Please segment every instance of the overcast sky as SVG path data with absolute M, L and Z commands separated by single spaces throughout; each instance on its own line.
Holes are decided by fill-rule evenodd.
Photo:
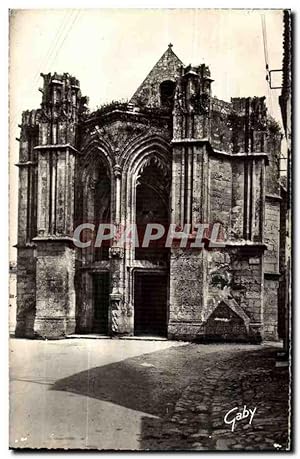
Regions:
M 111 100 L 128 100 L 171 42 L 175 52 L 185 65 L 205 63 L 209 65 L 214 82 L 212 86 L 213 95 L 224 100 L 242 96 L 266 96 L 269 109 L 272 115 L 281 123 L 278 101 L 279 90 L 268 90 L 265 78 L 265 66 L 264 47 L 261 17 L 265 16 L 268 59 L 270 69 L 280 69 L 282 65 L 282 10 L 198 10 L 194 9 L 92 10 L 15 10 L 10 17 L 10 163 L 11 227 L 15 227 L 17 214 L 16 194 L 17 188 L 17 168 L 13 165 L 17 162 L 19 145 L 15 138 L 19 136 L 18 124 L 23 110 L 39 108 L 42 94 L 37 90 L 42 84 L 39 72 L 68 72 L 80 79 L 82 94 L 89 96 L 91 109 Z M 16 230 L 12 229 L 11 244 L 16 244 Z M 11 250 L 11 256 L 15 259 L 15 251 Z

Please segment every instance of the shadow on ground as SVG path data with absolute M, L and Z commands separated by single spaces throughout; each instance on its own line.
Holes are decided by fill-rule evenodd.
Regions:
M 230 383 L 242 377 L 245 385 L 245 397 L 252 403 L 263 404 L 269 408 L 265 415 L 272 414 L 272 404 L 282 396 L 278 392 L 277 378 L 268 392 L 267 384 L 271 380 L 266 377 L 266 373 L 272 373 L 274 368 L 275 350 L 258 349 L 250 346 L 232 346 L 228 345 L 202 346 L 195 344 L 189 344 L 183 346 L 170 348 L 87 370 L 57 381 L 52 385 L 50 390 L 63 391 L 79 394 L 119 405 L 143 413 L 139 447 L 143 450 L 184 449 L 191 449 L 189 438 L 193 422 L 199 431 L 199 421 L 193 418 L 190 430 L 181 429 L 180 425 L 174 425 L 171 421 L 176 403 L 180 398 L 187 387 L 194 387 L 200 391 L 212 384 L 216 389 L 216 395 L 220 401 L 228 388 L 227 403 L 236 403 L 234 391 L 230 389 Z M 214 380 L 214 372 L 218 365 L 220 374 L 224 374 L 224 380 Z M 191 413 L 194 398 L 191 398 L 188 409 Z M 287 380 L 283 386 L 287 393 Z M 259 366 L 262 372 L 260 376 L 258 370 Z M 146 414 L 159 417 L 156 419 Z M 210 430 L 212 426 L 204 426 Z M 264 390 L 268 393 L 267 400 Z M 252 390 L 256 384 L 257 390 Z M 260 357 L 264 355 L 264 362 Z M 165 428 L 167 424 L 169 431 Z
M 87 396 L 119 405 L 137 411 L 157 416 L 164 416 L 168 411 L 168 406 L 178 398 L 182 390 L 191 380 L 193 376 L 187 354 L 190 350 L 191 344 L 186 346 L 170 348 L 139 356 L 115 363 L 93 368 L 73 375 L 55 382 L 50 390 L 65 391 Z

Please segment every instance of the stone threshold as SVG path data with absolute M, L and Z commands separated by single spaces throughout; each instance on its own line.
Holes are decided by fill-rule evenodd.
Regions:
M 111 339 L 111 337 L 106 335 L 94 334 L 72 334 L 64 336 L 67 339 Z
M 71 335 L 66 335 L 65 339 L 105 339 L 109 340 L 113 339 L 118 340 L 129 340 L 148 341 L 167 341 L 169 340 L 165 337 L 155 336 L 128 336 L 112 337 L 107 335 L 95 334 L 69 334 Z

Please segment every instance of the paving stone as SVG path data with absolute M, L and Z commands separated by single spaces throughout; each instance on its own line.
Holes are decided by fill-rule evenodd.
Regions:
M 200 443 L 195 443 L 191 446 L 195 449 L 200 450 L 206 450 L 205 446 L 204 448 L 203 445 Z
M 231 441 L 226 439 L 218 439 L 216 443 L 216 448 L 214 449 L 221 450 L 229 450 L 232 448 L 229 448 Z
M 266 350 L 262 350 L 258 353 L 254 353 L 233 355 L 230 360 L 217 361 L 218 370 L 201 372 L 201 380 L 197 379 L 183 390 L 175 406 L 175 414 L 171 419 L 177 426 L 167 430 L 170 436 L 168 445 L 165 449 L 176 449 L 175 444 L 179 440 L 181 450 L 211 450 L 228 451 L 243 450 L 248 451 L 275 450 L 274 444 L 282 445 L 281 450 L 286 449 L 288 442 L 288 378 L 286 373 L 285 378 L 274 371 L 275 366 L 273 354 Z M 236 421 L 234 432 L 231 431 L 231 426 L 224 423 L 224 417 L 227 412 L 236 406 L 242 411 L 245 404 L 249 410 L 257 407 L 251 426 L 248 419 Z M 255 387 L 255 390 L 249 390 L 249 386 Z M 266 373 L 270 377 L 266 383 Z M 244 396 L 246 391 L 247 401 Z M 273 394 L 278 394 L 277 399 Z

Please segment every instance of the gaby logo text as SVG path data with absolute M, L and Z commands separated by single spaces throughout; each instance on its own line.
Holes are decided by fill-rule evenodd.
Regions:
M 253 410 L 244 405 L 243 410 L 241 411 L 240 412 L 238 407 L 234 407 L 234 408 L 228 411 L 224 417 L 224 421 L 226 425 L 227 424 L 231 425 L 231 430 L 233 433 L 237 422 L 245 419 L 249 420 L 249 425 L 251 425 L 253 420 L 254 415 L 257 409 L 257 407 L 256 406 Z

